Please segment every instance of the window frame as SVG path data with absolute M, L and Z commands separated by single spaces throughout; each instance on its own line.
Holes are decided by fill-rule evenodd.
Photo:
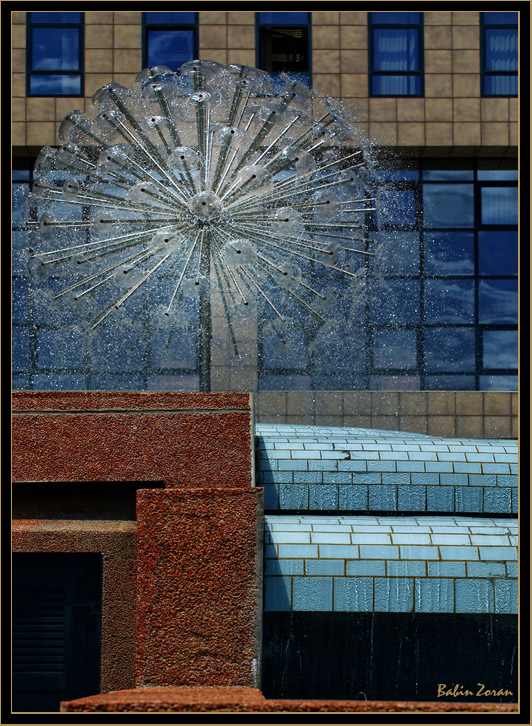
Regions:
M 264 70 L 264 54 L 261 29 L 266 28 L 286 28 L 305 28 L 307 31 L 307 50 L 308 68 L 305 73 L 308 81 L 306 85 L 312 89 L 312 12 L 307 12 L 307 19 L 305 23 L 292 23 L 288 24 L 280 23 L 263 23 L 260 19 L 260 12 L 255 12 L 255 63 L 257 68 Z M 272 71 L 265 71 L 269 73 L 275 74 L 278 72 Z M 291 71 L 285 71 L 290 75 Z M 296 76 L 302 75 L 297 73 Z
M 193 56 L 190 60 L 196 60 L 199 55 L 199 12 L 194 13 L 195 17 L 194 21 L 190 23 L 159 23 L 147 22 L 146 12 L 142 12 L 142 68 L 149 68 L 148 57 L 148 32 L 151 30 L 167 30 L 180 31 L 187 30 L 193 32 Z M 180 70 L 175 68 L 170 69 L 174 71 Z M 168 65 L 162 63 L 158 65 Z
M 519 84 L 519 70 L 513 71 L 487 71 L 487 54 L 486 31 L 489 29 L 516 29 L 518 42 L 519 44 L 519 14 L 517 23 L 486 23 L 484 18 L 485 12 L 480 12 L 480 57 L 481 97 L 490 98 L 515 98 L 519 96 L 518 91 L 514 94 L 495 94 L 486 92 L 485 83 L 486 79 L 501 76 L 515 76 L 517 80 Z
M 73 23 L 57 23 L 32 21 L 32 12 L 28 12 L 26 22 L 26 96 L 34 98 L 59 97 L 84 97 L 84 82 L 85 66 L 84 62 L 85 50 L 85 12 L 80 12 L 80 18 L 79 22 Z M 79 69 L 75 71 L 35 71 L 32 69 L 33 59 L 33 28 L 76 28 L 78 31 L 78 61 Z M 64 75 L 76 76 L 80 78 L 80 92 L 59 94 L 55 93 L 31 93 L 31 77 L 39 75 L 65 76 Z
M 425 86 L 424 79 L 425 75 L 424 52 L 424 13 L 419 11 L 419 21 L 415 23 L 384 23 L 374 22 L 373 17 L 373 12 L 368 12 L 368 96 L 371 98 L 421 98 L 425 96 Z M 374 29 L 387 29 L 411 30 L 415 28 L 418 32 L 418 55 L 419 71 L 398 71 L 394 72 L 380 71 L 375 70 L 374 65 L 374 53 L 375 49 L 374 34 Z M 419 77 L 419 93 L 415 94 L 391 94 L 375 93 L 373 90 L 373 78 L 379 76 Z

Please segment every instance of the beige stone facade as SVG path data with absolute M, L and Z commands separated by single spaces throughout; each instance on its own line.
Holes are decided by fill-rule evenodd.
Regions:
M 475 155 L 514 155 L 518 140 L 517 114 L 518 102 L 516 98 L 480 98 L 480 36 L 478 11 L 424 11 L 425 98 L 370 98 L 368 90 L 368 43 L 367 12 L 312 12 L 312 65 L 313 87 L 331 97 L 340 98 L 367 135 L 380 146 L 400 147 L 405 151 L 435 155 L 462 154 L 464 148 Z M 31 147 L 56 144 L 57 125 L 71 109 L 89 110 L 94 91 L 111 81 L 130 87 L 142 65 L 142 13 L 134 11 L 86 11 L 85 18 L 84 97 L 26 98 L 25 72 L 26 12 L 17 11 L 12 14 L 13 75 L 12 94 L 13 145 Z M 255 13 L 251 11 L 199 11 L 199 57 L 219 62 L 255 65 Z
M 347 426 L 411 432 L 436 436 L 478 438 L 518 438 L 518 392 L 436 391 L 260 391 L 255 396 L 256 420 L 267 423 L 312 424 L 335 426 Z

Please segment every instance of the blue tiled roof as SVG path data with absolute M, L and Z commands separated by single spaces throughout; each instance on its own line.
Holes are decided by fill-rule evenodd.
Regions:
M 423 516 L 409 517 L 370 516 L 278 515 L 266 514 L 265 519 L 265 554 L 264 567 L 265 611 L 303 610 L 308 611 L 471 613 L 517 613 L 517 521 L 513 519 Z
M 513 440 L 448 438 L 428 436 L 413 433 L 352 428 L 271 424 L 256 424 L 257 465 L 257 485 L 264 487 L 266 510 L 386 512 L 471 513 L 506 515 L 516 514 L 518 507 L 517 489 L 518 455 L 517 442 Z

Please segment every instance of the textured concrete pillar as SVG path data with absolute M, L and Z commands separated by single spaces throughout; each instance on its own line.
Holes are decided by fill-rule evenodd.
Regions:
M 262 489 L 201 489 L 187 490 L 181 489 L 141 490 L 137 493 L 138 552 L 136 659 L 136 686 L 142 688 L 157 686 L 233 686 L 258 687 L 259 681 L 261 599 L 262 509 Z

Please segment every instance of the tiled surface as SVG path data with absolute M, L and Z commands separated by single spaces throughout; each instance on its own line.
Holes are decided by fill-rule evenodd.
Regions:
M 345 611 L 492 613 L 517 613 L 517 520 L 505 518 L 443 517 L 379 517 L 375 516 L 337 517 L 319 515 L 287 516 L 265 515 L 264 593 L 266 610 Z
M 440 436 L 478 438 L 518 438 L 518 396 L 517 392 L 445 391 L 275 391 L 261 390 L 256 395 L 256 420 L 262 423 L 314 424 L 328 426 L 352 426 L 402 431 Z
M 512 440 L 478 439 L 450 439 L 398 432 L 351 428 L 265 424 L 256 424 L 257 468 L 257 485 L 264 487 L 266 510 L 312 510 L 476 513 L 506 515 L 517 514 L 518 453 L 517 442 Z
M 355 115 L 364 131 L 379 145 L 418 147 L 466 146 L 499 148 L 515 143 L 517 99 L 480 98 L 480 39 L 479 12 L 424 12 L 424 29 L 425 99 L 370 99 L 368 89 L 368 12 L 342 12 L 322 11 L 312 13 L 313 87 L 331 96 L 344 99 L 347 110 Z M 130 86 L 141 67 L 141 13 L 135 11 L 85 12 L 85 99 L 51 99 L 52 108 L 46 108 L 45 99 L 38 99 L 38 104 L 24 104 L 26 55 L 25 12 L 17 11 L 12 14 L 13 96 L 21 102 L 13 104 L 14 143 L 21 145 L 56 144 L 56 123 L 66 115 L 65 102 L 71 103 L 69 109 L 89 110 L 92 95 L 98 88 L 111 81 Z M 223 12 L 199 11 L 199 57 L 223 63 L 240 63 L 254 66 L 256 62 L 254 12 Z

